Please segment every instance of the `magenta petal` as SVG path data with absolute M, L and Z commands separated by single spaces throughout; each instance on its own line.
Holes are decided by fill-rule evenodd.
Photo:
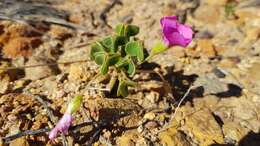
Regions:
M 192 39 L 193 32 L 190 26 L 184 25 L 179 25 L 178 30 L 180 34 L 182 34 L 183 37 L 188 40 L 191 41 Z
M 176 32 L 173 32 L 173 33 L 165 35 L 165 38 L 166 36 L 169 42 L 169 45 L 172 46 L 179 45 L 183 47 L 187 46 L 186 45 L 186 41 L 185 40 L 180 33 Z
M 169 17 L 165 17 L 161 18 L 160 22 L 161 24 L 161 26 L 163 29 L 168 28 L 174 28 L 172 29 L 177 28 L 177 17 L 175 16 L 167 16 Z
M 59 132 L 65 134 L 69 133 L 68 132 L 69 127 L 71 126 L 73 119 L 71 114 L 65 113 L 58 123 L 57 124 L 51 131 L 49 134 L 49 139 L 53 139 L 57 137 L 57 135 Z
M 189 26 L 181 24 L 177 21 L 177 17 L 175 16 L 167 16 L 169 17 L 165 17 L 161 18 L 160 22 L 162 27 L 163 38 L 166 45 L 171 46 L 179 45 L 180 46 L 185 47 L 192 41 L 193 33 L 192 29 Z

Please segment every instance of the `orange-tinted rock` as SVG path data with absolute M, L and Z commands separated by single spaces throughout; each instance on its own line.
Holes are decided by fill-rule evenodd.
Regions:
M 27 57 L 31 55 L 33 50 L 33 48 L 35 48 L 40 45 L 42 41 L 40 40 L 42 39 L 34 37 L 32 38 L 22 37 L 18 37 L 16 38 L 10 39 L 8 43 L 3 47 L 3 52 L 5 56 L 11 58 L 19 56 L 23 56 Z
M 40 45 L 42 41 L 41 42 L 40 34 L 34 31 L 27 26 L 19 24 L 15 24 L 8 22 L 1 22 L 0 25 L 0 45 L 2 49 L 4 56 L 11 58 L 19 56 L 25 56 L 27 57 L 31 55 L 32 54 L 32 50 Z
M 204 55 L 209 58 L 215 57 L 217 54 L 217 53 L 211 41 L 212 40 L 206 39 L 200 39 L 202 40 L 198 40 L 197 45 L 197 50 L 199 50 L 202 54 L 203 55 Z
M 71 34 L 68 29 L 60 26 L 54 25 L 52 25 L 50 30 L 49 33 L 52 37 L 60 40 L 64 40 L 72 36 L 71 35 Z

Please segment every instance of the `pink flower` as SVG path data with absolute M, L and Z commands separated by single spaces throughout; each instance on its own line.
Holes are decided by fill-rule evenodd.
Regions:
M 67 134 L 70 126 L 72 125 L 73 118 L 72 115 L 74 113 L 80 108 L 83 98 L 82 96 L 75 96 L 70 102 L 68 106 L 66 111 L 63 116 L 59 121 L 55 127 L 53 128 L 49 134 L 49 139 L 53 140 L 53 139 L 57 137 L 58 133 L 60 133 Z
M 59 132 L 62 133 L 68 133 L 68 130 L 72 123 L 73 119 L 72 115 L 68 113 L 65 113 L 58 123 L 51 131 L 49 134 L 49 139 L 53 140 L 53 139 L 57 137 L 57 135 Z
M 163 34 L 163 38 L 165 43 L 168 47 L 172 46 L 179 45 L 183 47 L 186 47 L 192 40 L 193 32 L 190 26 L 184 25 L 185 24 L 181 24 L 177 21 L 177 17 L 175 16 L 169 16 L 161 18 L 160 22 L 161 24 Z

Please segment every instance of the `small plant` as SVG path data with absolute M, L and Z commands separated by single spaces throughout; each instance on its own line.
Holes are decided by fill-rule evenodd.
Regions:
M 144 52 L 143 42 L 134 37 L 139 33 L 139 27 L 135 25 L 121 24 L 117 25 L 115 29 L 115 34 L 104 38 L 92 44 L 90 58 L 96 62 L 96 64 L 100 65 L 100 74 L 106 75 L 111 68 L 112 76 L 109 83 L 110 92 L 118 80 L 119 83 L 117 89 L 117 96 L 122 96 L 124 97 L 128 95 L 128 86 L 133 86 L 136 84 L 130 79 L 134 76 L 139 65 L 148 60 L 155 55 L 160 53 L 164 51 L 171 46 L 178 45 L 185 47 L 191 42 L 192 36 L 192 32 L 191 27 L 180 24 L 175 16 L 170 17 L 165 17 L 161 19 L 161 24 L 163 29 L 164 41 L 166 43 L 159 43 L 155 45 L 152 49 L 151 53 L 147 55 L 144 54 L 145 50 Z
M 133 77 L 136 71 L 137 65 L 141 64 L 145 60 L 143 42 L 133 37 L 139 33 L 139 27 L 134 25 L 130 25 L 118 24 L 115 29 L 116 34 L 112 36 L 108 36 L 101 40 L 95 42 L 92 46 L 90 55 L 91 59 L 95 61 L 100 67 L 100 73 L 105 76 L 109 72 L 109 68 L 113 70 L 111 71 L 116 73 L 112 76 L 109 84 L 111 89 L 112 89 L 117 79 L 119 82 L 117 92 L 117 96 L 124 96 L 124 97 L 128 95 L 128 86 L 133 86 L 136 84 L 129 78 Z

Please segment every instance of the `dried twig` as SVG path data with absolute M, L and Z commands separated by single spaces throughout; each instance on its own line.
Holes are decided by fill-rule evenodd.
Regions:
M 10 67 L 0 68 L 0 70 L 7 70 L 20 69 L 31 68 L 35 67 L 48 66 L 54 66 L 59 64 L 68 65 L 66 64 L 80 63 L 89 61 L 89 59 L 86 59 L 84 60 L 71 61 L 65 62 L 58 62 L 52 63 L 38 64 L 25 66 L 15 67 Z
M 91 146 L 97 136 L 99 135 L 103 128 L 98 128 L 98 129 L 93 135 L 90 139 L 87 144 L 87 146 Z
M 9 143 L 11 141 L 18 138 L 29 135 L 37 135 L 43 133 L 48 132 L 52 129 L 48 128 L 42 128 L 44 129 L 32 130 L 28 130 L 21 132 L 20 133 L 5 137 L 3 139 L 5 143 Z
M 113 0 L 113 2 L 105 7 L 101 13 L 100 15 L 100 19 L 104 22 L 103 23 L 111 28 L 111 27 L 107 22 L 107 13 L 117 4 L 121 4 L 123 3 L 119 0 Z
M 24 90 L 25 94 L 26 94 L 34 98 L 42 104 L 47 111 L 47 113 L 52 123 L 55 124 L 57 121 L 55 117 L 51 108 L 50 109 L 48 105 L 39 95 L 35 95 L 26 90 L 25 92 Z M 62 139 L 62 142 L 64 146 L 67 146 L 68 144 L 68 143 L 64 134 L 61 135 Z
M 180 106 L 184 100 L 189 94 L 190 92 L 195 86 L 193 86 L 191 85 L 180 100 L 181 101 L 176 102 L 178 103 L 176 108 L 175 109 L 174 113 L 173 114 L 170 119 L 169 123 L 175 118 L 176 114 L 177 113 Z M 157 132 L 157 134 L 158 134 L 168 129 L 173 127 L 174 126 L 169 126 L 169 124 L 166 125 L 168 126 L 166 126 Z
M 5 20 L 12 21 L 18 23 L 27 25 L 31 26 L 30 23 L 32 23 L 43 22 L 49 24 L 53 24 L 62 26 L 76 30 L 80 30 L 86 32 L 88 31 L 82 26 L 68 22 L 62 19 L 54 18 L 47 18 L 47 17 L 40 19 L 30 19 L 28 20 L 20 18 L 16 18 L 8 16 L 1 14 L 0 15 L 0 19 Z
M 33 130 L 27 130 L 13 135 L 5 137 L 3 139 L 5 143 L 8 143 L 13 140 L 24 136 L 31 135 L 36 135 L 48 132 L 52 129 L 48 128 L 41 128 L 43 129 Z M 73 126 L 70 129 L 69 127 L 69 132 L 74 131 L 76 131 L 83 127 L 87 126 L 88 125 L 93 124 L 93 122 L 85 122 L 81 123 L 77 125 Z

